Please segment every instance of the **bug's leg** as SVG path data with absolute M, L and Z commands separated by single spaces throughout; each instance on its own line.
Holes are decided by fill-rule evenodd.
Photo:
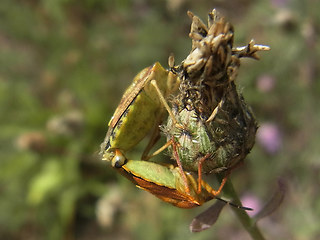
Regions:
M 202 189 L 202 165 L 205 160 L 209 158 L 210 154 L 207 154 L 199 160 L 198 167 L 198 184 L 197 193 L 200 194 Z
M 224 177 L 220 185 L 218 190 L 217 191 L 213 190 L 211 193 L 215 196 L 219 195 L 223 188 L 231 172 L 232 171 L 228 171 L 226 175 Z
M 153 153 L 154 154 L 148 155 L 148 154 L 151 149 L 154 145 L 159 139 L 160 135 L 159 126 L 161 124 L 162 120 L 163 113 L 162 111 L 159 115 L 157 123 L 155 125 L 154 130 L 151 137 L 149 142 L 143 153 L 142 158 L 142 160 L 147 160 L 158 154 L 164 150 L 173 143 L 171 142 L 173 141 L 168 141 L 168 142 Z M 165 108 L 170 116 L 172 120 L 174 125 L 175 125 L 179 128 L 184 128 L 179 124 L 177 124 L 177 121 L 172 111 L 158 86 L 156 80 L 153 80 L 150 82 L 155 89 L 160 100 L 162 104 Z M 168 88 L 173 92 L 177 90 L 179 85 L 179 81 L 175 75 L 171 70 L 168 75 Z M 174 57 L 172 56 L 170 57 L 169 58 L 169 66 L 173 68 L 174 62 Z
M 209 192 L 211 192 L 214 197 L 218 195 L 219 195 L 223 188 L 229 176 L 234 169 L 243 164 L 243 161 L 239 161 L 235 166 L 233 166 L 226 171 L 225 175 L 222 180 L 222 182 L 221 182 L 218 190 L 214 190 L 213 188 L 203 181 L 201 179 L 201 183 L 204 188 Z
M 171 145 L 173 144 L 172 140 L 170 140 L 150 155 L 148 155 L 148 154 L 151 149 L 159 139 L 160 137 L 160 129 L 159 127 L 161 123 L 163 118 L 162 117 L 164 113 L 162 108 L 161 110 L 161 112 L 159 115 L 158 120 L 155 125 L 154 128 L 152 135 L 149 142 L 142 155 L 142 160 L 148 160 L 153 157 L 157 155 L 163 151 Z M 180 127 L 180 125 L 177 125 L 177 127 Z
M 227 172 L 219 186 L 218 190 L 214 190 L 209 184 L 201 180 L 201 183 L 202 187 L 206 189 L 206 191 L 210 192 L 213 196 L 213 197 L 217 197 L 215 196 L 219 195 L 223 188 L 231 172 L 231 170 L 227 171 Z
M 171 145 L 175 145 L 173 144 L 177 145 L 178 144 L 173 142 L 175 141 L 172 139 L 168 141 L 165 144 L 155 151 L 150 155 L 149 155 L 142 159 L 144 160 L 148 160 L 153 157 L 157 155 L 166 149 Z M 177 127 L 183 129 L 184 129 L 184 127 L 179 125 L 178 123 Z
M 157 155 L 163 151 L 171 145 L 172 145 L 173 141 L 172 143 L 172 140 L 170 140 L 162 146 L 150 155 L 146 156 L 145 159 L 142 160 L 148 160 L 153 157 Z
M 159 125 L 160 125 L 162 121 L 162 117 L 164 113 L 162 109 L 153 128 L 153 131 L 147 146 L 146 147 L 142 155 L 141 159 L 144 160 L 148 160 L 152 157 L 156 155 L 162 151 L 152 153 L 154 154 L 149 155 L 149 153 L 152 148 L 160 138 L 160 130 Z
M 158 153 L 153 152 L 150 156 L 149 153 L 152 148 L 160 138 L 160 132 L 159 127 L 155 127 L 148 144 L 145 149 L 142 155 L 141 159 L 145 161 L 148 160 L 158 154 Z
M 151 82 L 150 82 L 155 89 L 161 102 L 167 111 L 173 122 L 173 124 L 177 124 L 178 122 L 175 117 L 172 111 L 160 90 L 156 82 L 156 80 L 151 80 Z
M 206 121 L 207 122 L 213 121 L 219 110 L 222 106 L 225 100 L 225 99 L 223 96 L 222 98 L 216 107 L 212 112 L 210 116 Z
M 183 172 L 183 168 L 177 151 L 177 145 L 174 141 L 173 136 L 172 138 L 172 142 L 173 154 L 179 168 L 182 178 L 183 181 L 185 186 L 185 191 L 189 194 L 190 194 L 190 190 L 187 177 L 184 171 Z

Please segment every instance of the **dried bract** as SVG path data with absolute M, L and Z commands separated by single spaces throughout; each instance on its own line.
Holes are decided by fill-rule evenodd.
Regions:
M 237 92 L 235 81 L 240 63 L 240 58 L 245 57 L 257 59 L 256 51 L 270 50 L 268 46 L 255 45 L 253 39 L 246 47 L 233 48 L 234 27 L 214 10 L 209 13 L 208 27 L 196 16 L 189 12 L 188 13 L 192 20 L 191 30 L 189 35 L 192 40 L 192 49 L 190 53 L 178 68 L 179 76 L 181 80 L 180 87 L 180 92 L 172 103 L 172 110 L 175 116 L 174 120 L 169 117 L 167 124 L 163 129 L 164 135 L 175 144 L 183 169 L 189 171 L 198 171 L 200 167 L 204 173 L 220 172 L 234 167 L 243 160 L 253 147 L 257 128 L 257 124 L 249 106 L 245 102 L 242 96 Z M 170 148 L 172 154 L 175 148 Z

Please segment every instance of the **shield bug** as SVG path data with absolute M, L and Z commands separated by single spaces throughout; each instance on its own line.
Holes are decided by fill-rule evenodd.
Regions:
M 201 184 L 202 190 L 199 194 L 197 190 L 198 182 L 190 172 L 183 172 L 187 177 L 190 190 L 189 193 L 185 191 L 184 183 L 179 168 L 169 164 L 159 164 L 147 161 L 129 160 L 119 168 L 116 168 L 119 172 L 132 182 L 139 188 L 149 192 L 162 200 L 180 208 L 191 208 L 203 205 L 206 202 L 215 198 L 234 207 L 246 210 L 253 210 L 250 208 L 243 207 L 214 196 L 212 187 L 205 181 L 201 180 Z
M 164 201 L 181 208 L 191 208 L 202 205 L 204 203 L 214 198 L 212 192 L 213 190 L 208 183 L 201 181 L 202 190 L 200 194 L 197 191 L 198 183 L 191 173 L 185 171 L 184 173 L 187 177 L 190 191 L 186 192 L 183 180 L 179 168 L 172 165 L 163 165 L 148 161 L 129 160 L 119 168 L 116 168 L 118 171 L 132 182 L 138 187 L 151 193 Z
M 153 129 L 153 133 L 149 145 L 147 146 L 142 158 L 145 156 L 159 136 L 159 125 L 165 117 L 166 112 L 163 110 L 162 105 L 163 103 L 168 110 L 169 108 L 165 100 L 169 95 L 175 93 L 177 90 L 179 85 L 179 81 L 176 75 L 172 71 L 165 70 L 157 61 L 155 64 L 142 70 L 141 72 L 137 74 L 132 83 L 125 92 L 117 108 L 108 125 L 109 128 L 104 141 L 101 146 L 102 159 L 112 161 L 112 165 L 113 165 L 120 160 L 125 160 L 124 153 L 130 150 L 136 145 Z

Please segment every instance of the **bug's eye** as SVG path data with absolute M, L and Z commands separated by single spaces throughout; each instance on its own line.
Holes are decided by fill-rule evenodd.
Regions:
M 126 157 L 119 151 L 117 149 L 116 152 L 113 158 L 112 159 L 111 163 L 112 167 L 119 168 L 121 168 L 127 161 Z

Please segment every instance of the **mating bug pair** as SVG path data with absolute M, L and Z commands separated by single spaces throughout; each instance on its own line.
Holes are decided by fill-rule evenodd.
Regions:
M 226 180 L 225 176 L 218 190 L 214 190 L 202 178 L 202 173 L 228 173 L 243 160 L 253 146 L 256 127 L 254 117 L 242 98 L 237 92 L 234 82 L 241 57 L 257 58 L 256 51 L 270 49 L 266 46 L 256 45 L 251 41 L 246 47 L 238 48 L 233 48 L 233 27 L 213 10 L 209 15 L 208 28 L 203 24 L 200 19 L 189 12 L 192 22 L 190 36 L 192 40 L 192 51 L 179 67 L 174 67 L 173 58 L 169 58 L 170 70 L 166 70 L 158 63 L 144 69 L 134 78 L 133 82 L 125 92 L 119 105 L 109 123 L 109 129 L 104 142 L 101 147 L 104 160 L 108 160 L 116 169 L 139 187 L 176 206 L 184 208 L 189 208 L 201 205 L 219 194 Z M 150 141 L 142 155 L 142 160 L 128 160 L 125 153 L 133 148 L 150 132 L 152 132 Z M 175 165 L 164 165 L 145 161 L 165 149 L 169 148 L 169 153 L 175 161 Z M 167 138 L 167 144 L 148 157 L 151 148 L 159 138 L 159 125 L 163 123 L 166 117 L 169 112 L 167 124 L 161 129 Z M 171 106 L 167 103 L 170 95 L 174 96 Z M 194 178 L 191 172 L 198 172 L 198 178 Z
M 182 208 L 189 208 L 200 205 L 214 197 L 211 193 L 213 191 L 208 184 L 203 181 L 199 183 L 204 187 L 202 193 L 197 192 L 198 183 L 190 173 L 181 171 L 172 165 L 166 165 L 158 164 L 148 161 L 149 156 L 147 154 L 156 141 L 160 130 L 159 125 L 166 118 L 166 113 L 162 106 L 164 105 L 171 111 L 165 99 L 170 95 L 178 92 L 179 81 L 178 77 L 172 71 L 164 69 L 159 63 L 155 63 L 154 65 L 141 71 L 135 78 L 131 86 L 126 90 L 120 103 L 109 123 L 109 129 L 105 140 L 102 147 L 103 160 L 111 161 L 112 166 L 134 183 L 139 187 L 150 192 L 165 201 Z M 153 131 L 150 141 L 142 157 L 143 160 L 129 160 L 125 158 L 125 153 L 130 150 L 144 138 L 151 131 Z M 187 188 L 185 184 L 184 175 L 187 179 Z

